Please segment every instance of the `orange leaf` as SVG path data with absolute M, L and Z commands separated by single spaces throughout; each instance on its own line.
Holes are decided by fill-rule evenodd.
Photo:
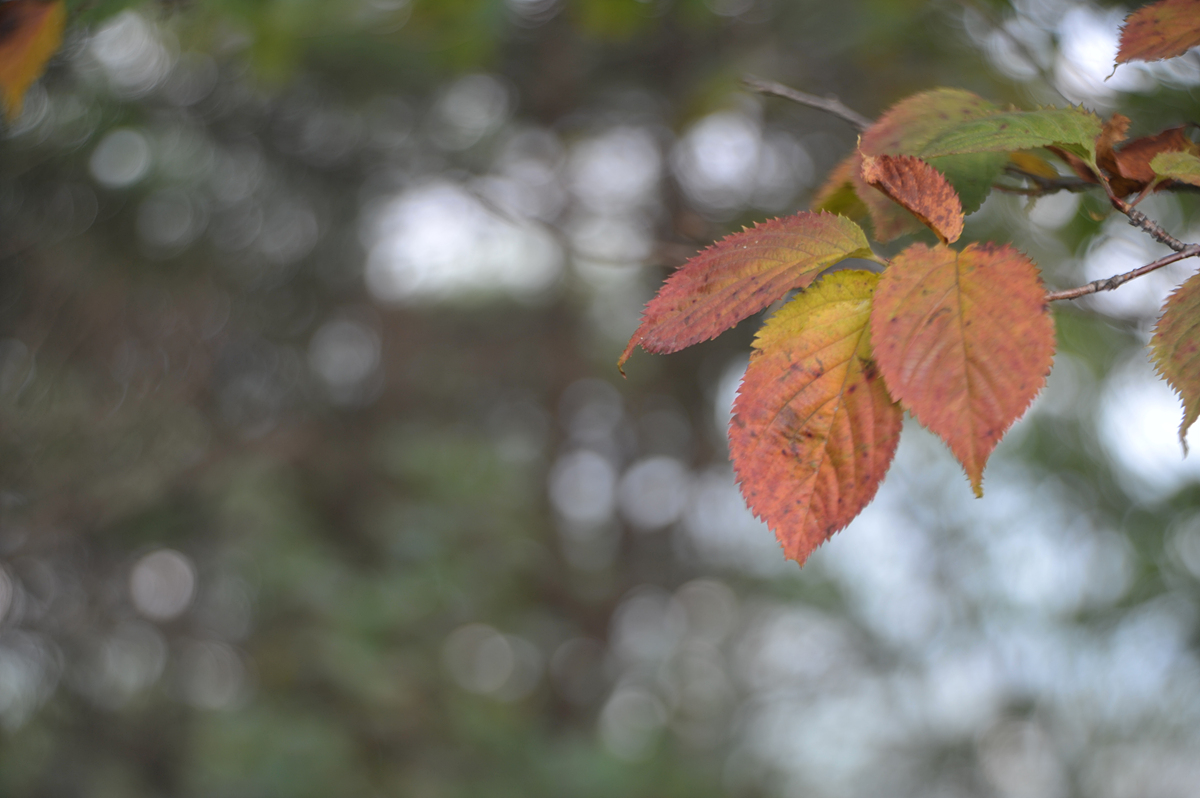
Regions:
M 1193 46 L 1200 45 L 1200 0 L 1163 0 L 1139 9 L 1128 16 L 1122 29 L 1116 63 L 1121 64 L 1136 60 L 1158 60 L 1182 55 Z
M 723 239 L 692 258 L 669 277 L 643 313 L 642 321 L 617 363 L 620 368 L 638 345 L 653 353 L 670 353 L 716 336 L 786 295 L 790 290 L 807 286 L 824 270 L 847 258 L 876 259 L 861 228 L 847 219 L 827 213 L 802 212 L 792 216 L 770 220 Z
M 1193 275 L 1178 288 L 1166 301 L 1162 316 L 1156 326 L 1150 342 L 1152 356 L 1159 372 L 1180 395 L 1184 406 L 1184 417 L 1179 430 L 1180 439 L 1187 451 L 1185 436 L 1188 429 L 1200 415 L 1200 275 Z
M 42 74 L 49 59 L 60 48 L 66 15 L 64 0 L 43 3 L 36 0 L 11 0 L 0 5 L 0 93 L 7 118 L 12 121 L 20 114 L 24 96 L 30 85 Z
M 876 240 L 889 241 L 903 234 L 920 229 L 915 218 L 886 197 L 871 188 L 861 175 L 861 156 L 915 154 L 942 133 L 965 121 L 982 118 L 997 113 L 997 107 L 968 91 L 942 88 L 914 95 L 900 101 L 886 112 L 862 135 L 852 177 L 859 196 L 869 209 Z M 962 166 L 962 180 L 985 184 L 974 191 L 978 196 L 971 209 L 977 207 L 996 172 L 1001 168 L 1005 156 L 985 153 L 966 156 L 956 156 L 958 165 Z
M 962 205 L 958 195 L 943 175 L 923 160 L 912 156 L 875 156 L 864 155 L 862 161 L 862 178 L 908 210 L 935 232 L 943 243 L 955 242 L 963 232 L 964 221 Z
M 735 405 L 729 433 L 731 458 L 748 507 L 774 530 L 788 557 L 803 563 L 813 550 L 856 517 L 874 496 L 894 456 L 902 423 L 902 411 L 891 399 L 872 361 L 869 326 L 871 299 L 879 276 L 866 271 L 843 271 L 829 275 L 784 306 L 761 329 Z
M 882 276 L 875 298 L 871 326 L 878 364 L 892 395 L 921 422 L 944 440 L 963 465 L 977 495 L 982 495 L 982 474 L 986 461 L 1007 429 L 1023 413 L 1043 385 L 1053 359 L 1054 331 L 1038 269 L 1026 256 L 1008 245 L 972 244 L 960 253 L 942 245 L 932 248 L 917 244 L 896 256 Z

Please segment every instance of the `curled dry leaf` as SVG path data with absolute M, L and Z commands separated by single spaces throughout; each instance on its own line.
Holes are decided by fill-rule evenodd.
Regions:
M 943 175 L 927 163 L 913 156 L 874 156 L 864 155 L 862 161 L 862 178 L 909 211 L 935 232 L 943 243 L 955 242 L 961 235 L 964 224 L 963 208 L 958 195 Z
M 9 120 L 15 119 L 20 113 L 26 91 L 43 72 L 48 61 L 61 45 L 66 16 L 65 3 L 61 0 L 42 2 L 38 0 L 11 0 L 0 5 L 0 90 L 6 115 Z
M 882 242 L 920 229 L 918 220 L 870 186 L 861 176 L 861 155 L 921 155 L 923 148 L 945 131 L 965 122 L 998 113 L 1001 109 L 969 91 L 941 88 L 911 96 L 900 101 L 881 116 L 862 136 L 854 165 L 852 177 L 856 192 L 869 209 L 875 237 Z M 970 213 L 977 209 L 990 190 L 993 182 L 1003 169 L 1007 158 L 1003 153 L 987 152 L 938 158 L 932 165 L 943 173 L 958 193 L 965 212 Z
M 737 398 L 729 431 L 731 457 L 744 496 L 751 510 L 774 530 L 788 557 L 802 563 L 813 550 L 856 517 L 874 496 L 894 456 L 902 423 L 902 411 L 891 399 L 872 360 L 869 325 L 872 295 L 879 277 L 866 271 L 843 271 L 829 275 L 788 303 L 765 324 L 754 342 L 755 349 Z
M 877 362 L 892 395 L 923 424 L 943 439 L 963 465 L 977 495 L 982 495 L 982 475 L 986 461 L 1005 432 L 1023 413 L 1044 384 L 1054 356 L 1054 330 L 1038 269 L 1026 256 L 1008 245 L 972 244 L 960 253 L 943 245 L 932 248 L 917 243 L 894 258 L 880 280 L 871 319 Z
M 1184 407 L 1184 416 L 1178 433 L 1186 451 L 1186 432 L 1200 415 L 1200 275 L 1193 275 L 1170 296 L 1164 306 L 1163 313 L 1155 328 L 1150 344 L 1153 359 L 1160 374 L 1181 396 Z
M 827 213 L 802 212 L 795 215 L 768 221 L 731 235 L 690 259 L 667 279 L 654 299 L 648 303 L 640 324 L 617 362 L 622 367 L 638 345 L 653 353 L 670 353 L 716 336 L 786 295 L 791 289 L 807 287 L 824 270 L 847 258 L 876 259 L 861 228 L 848 219 Z
M 1116 64 L 1139 60 L 1151 61 L 1179 56 L 1200 43 L 1200 3 L 1196 0 L 1162 0 L 1139 9 L 1127 17 L 1121 32 Z

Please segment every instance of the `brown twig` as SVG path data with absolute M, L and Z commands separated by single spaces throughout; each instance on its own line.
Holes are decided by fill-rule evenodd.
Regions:
M 1103 291 L 1112 290 L 1129 281 L 1181 260 L 1200 255 L 1200 243 L 1185 246 L 1180 250 L 1129 272 L 1094 281 L 1085 285 L 1066 290 L 1049 292 L 1046 296 L 1046 302 L 1068 299 L 1073 299 Z
M 872 120 L 847 107 L 834 97 L 823 98 L 793 89 L 785 85 L 748 75 L 743 78 L 743 85 L 757 92 L 781 97 L 803 105 L 821 110 L 836 116 L 854 126 L 860 131 L 864 131 L 873 124 Z
M 1159 242 L 1178 252 L 1185 250 L 1188 246 L 1165 231 L 1160 224 L 1150 218 L 1130 204 L 1115 195 L 1107 178 L 1102 171 L 1098 171 L 1097 175 L 1113 207 L 1128 217 L 1130 224 L 1142 230 Z
M 1054 178 L 1049 178 L 1026 171 L 1014 165 L 1008 165 L 1005 170 L 1007 174 L 1028 180 L 1036 185 L 1036 188 L 1028 189 L 998 184 L 994 184 L 993 188 L 1005 192 L 1033 196 L 1039 196 L 1064 190 L 1072 192 L 1078 192 L 1086 190 L 1096 185 L 1075 176 L 1065 176 Z

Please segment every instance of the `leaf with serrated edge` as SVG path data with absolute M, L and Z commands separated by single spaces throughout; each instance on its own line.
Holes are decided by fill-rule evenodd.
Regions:
M 944 130 L 965 120 L 978 118 L 1000 111 L 997 107 L 974 94 L 965 90 L 941 88 L 911 96 L 900 101 L 886 112 L 862 135 L 858 156 L 916 154 L 922 147 Z M 979 207 L 1004 165 L 1004 156 L 989 153 L 981 155 L 951 156 L 932 164 L 944 174 L 959 194 L 965 211 L 972 212 Z M 883 242 L 902 234 L 920 229 L 920 223 L 910 214 L 870 188 L 858 172 L 861 167 L 861 159 L 854 174 L 856 187 L 870 211 L 876 237 Z
M 1045 299 L 1045 291 L 1036 266 L 1024 255 L 1008 245 L 972 244 L 959 253 L 946 246 L 927 247 L 917 243 L 895 257 L 883 274 L 875 298 L 871 324 L 878 365 L 893 396 L 925 426 L 941 437 L 963 465 L 977 495 L 982 495 L 982 475 L 986 461 L 1006 430 L 1021 416 L 1042 387 L 1053 360 L 1054 328 Z
M 693 257 L 667 279 L 654 299 L 647 304 L 640 324 L 617 363 L 622 367 L 638 344 L 651 353 L 670 353 L 712 338 L 786 295 L 789 290 L 808 286 L 822 271 L 850 257 L 877 260 L 861 228 L 846 218 L 827 213 L 802 212 L 791 216 L 771 220 L 727 237 Z
M 862 136 L 853 175 L 858 194 L 869 208 L 876 238 L 881 241 L 889 241 L 900 235 L 920 229 L 920 222 L 909 213 L 869 186 L 860 174 L 862 155 L 919 155 L 922 148 L 944 131 L 963 122 L 997 113 L 1001 109 L 972 93 L 961 89 L 940 88 L 907 97 L 889 109 Z M 1005 155 L 997 153 L 947 156 L 930 163 L 947 178 L 959 195 L 965 212 L 970 213 L 978 208 L 1005 165 Z
M 1051 108 L 1035 111 L 1019 111 L 996 114 L 986 118 L 964 122 L 944 131 L 914 154 L 926 159 L 940 156 L 997 151 L 1006 152 L 1044 147 L 1054 145 L 1065 149 L 1090 161 L 1094 160 L 1096 140 L 1102 130 L 1102 124 L 1096 115 L 1081 108 Z
M 958 195 L 942 174 L 922 160 L 911 156 L 885 156 L 863 156 L 862 176 L 871 185 L 908 210 L 935 232 L 943 243 L 954 242 L 961 236 L 964 224 L 962 205 Z
M 891 399 L 873 363 L 868 322 L 877 275 L 863 271 L 843 271 L 829 275 L 784 306 L 761 329 L 735 404 L 729 432 L 731 458 L 747 504 L 775 533 L 788 557 L 803 563 L 811 552 L 856 517 L 874 496 L 894 456 L 902 423 L 902 411 Z
M 1170 58 L 1184 54 L 1192 47 L 1200 44 L 1200 3 L 1195 0 L 1164 0 L 1143 7 L 1129 15 L 1126 19 L 1121 32 L 1116 64 L 1139 60 L 1149 61 Z
M 64 1 L 42 2 L 35 0 L 11 0 L 0 5 L 0 93 L 7 118 L 12 121 L 20 114 L 25 93 L 35 80 L 42 74 L 49 59 L 61 46 L 66 16 Z
M 1150 162 L 1151 167 L 1156 175 L 1192 185 L 1200 186 L 1200 158 L 1193 154 L 1184 152 L 1167 152 L 1157 154 Z
M 1167 300 L 1150 342 L 1152 357 L 1159 372 L 1180 396 L 1184 406 L 1184 417 L 1178 433 L 1186 454 L 1186 432 L 1200 415 L 1200 274 L 1194 274 L 1178 288 Z

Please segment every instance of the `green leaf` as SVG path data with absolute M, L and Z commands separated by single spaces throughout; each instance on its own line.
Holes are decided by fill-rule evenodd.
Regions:
M 1009 152 L 1056 145 L 1083 158 L 1090 164 L 1095 160 L 1095 141 L 1102 128 L 1102 123 L 1096 115 L 1081 108 L 1071 107 L 1027 111 L 1007 112 L 961 123 L 945 131 L 925 145 L 917 155 L 926 159 L 949 155 L 990 152 Z
M 1200 186 L 1200 157 L 1186 152 L 1164 152 L 1157 155 L 1151 160 L 1150 165 L 1156 175 L 1192 185 Z

